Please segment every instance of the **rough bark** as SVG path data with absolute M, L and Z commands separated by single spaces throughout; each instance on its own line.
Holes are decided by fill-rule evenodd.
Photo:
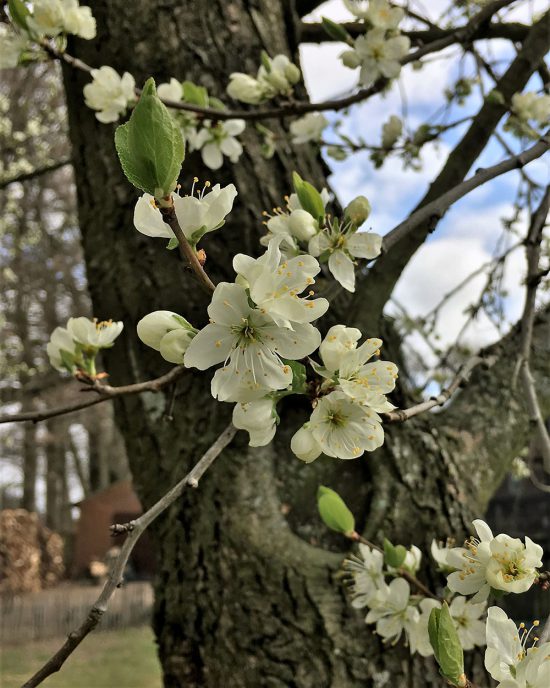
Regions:
M 203 480 L 198 491 L 188 491 L 154 527 L 158 564 L 154 625 L 167 687 L 278 687 L 441 686 L 432 662 L 411 660 L 406 649 L 382 650 L 381 645 L 347 603 L 337 572 L 346 543 L 325 533 L 315 513 L 315 492 L 320 482 L 338 489 L 352 506 L 367 534 L 376 538 L 386 535 L 405 544 L 427 545 L 432 537 L 454 532 L 460 537 L 472 515 L 479 516 L 513 455 L 522 445 L 528 425 L 512 394 L 502 405 L 496 401 L 509 367 L 498 364 L 478 377 L 472 392 L 464 393 L 449 427 L 442 416 L 417 419 L 406 426 L 390 428 L 385 448 L 353 463 L 321 459 L 307 467 L 289 455 L 289 436 L 305 418 L 306 407 L 283 405 L 281 430 L 273 446 L 250 451 L 242 433 Z M 84 251 L 95 316 L 125 320 L 125 333 L 105 358 L 113 385 L 146 379 L 167 371 L 159 356 L 139 343 L 134 326 L 143 315 L 158 308 L 177 310 L 197 325 L 204 324 L 207 301 L 174 252 L 166 252 L 162 242 L 141 236 L 131 226 L 135 193 L 122 176 L 114 151 L 112 127 L 98 124 L 82 101 L 82 86 L 88 79 L 68 69 L 65 73 Z M 230 71 L 254 71 L 261 51 L 295 53 L 295 19 L 289 2 L 275 1 L 151 2 L 91 1 L 100 33 L 93 43 L 75 43 L 73 51 L 93 66 L 104 64 L 132 72 L 139 84 L 150 75 L 162 82 L 173 76 L 195 80 L 219 96 Z M 125 439 L 136 488 L 147 507 L 184 474 L 230 418 L 230 405 L 217 403 L 209 395 L 209 376 L 190 372 L 177 383 L 172 422 L 164 416 L 174 391 L 119 400 L 115 416 Z M 295 149 L 284 143 L 271 161 L 262 160 L 254 133 L 248 133 L 242 160 L 214 174 L 203 169 L 197 155 L 187 157 L 180 182 L 187 188 L 193 176 L 237 185 L 240 196 L 227 225 L 204 241 L 212 279 L 234 279 L 228 257 L 238 251 L 257 253 L 262 210 L 278 205 L 288 189 L 293 168 L 317 185 L 324 183 L 323 167 L 306 146 Z M 475 415 L 471 408 L 477 398 L 487 407 Z M 506 344 L 510 361 L 514 343 L 512 337 Z M 274 123 L 275 134 L 287 124 Z M 487 424 L 495 429 L 488 442 Z

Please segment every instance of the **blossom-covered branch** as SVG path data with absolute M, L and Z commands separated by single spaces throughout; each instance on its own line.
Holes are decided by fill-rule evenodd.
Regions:
M 238 430 L 230 423 L 212 445 L 202 456 L 189 473 L 142 515 L 128 524 L 124 529 L 128 534 L 117 557 L 113 563 L 106 582 L 99 596 L 81 625 L 69 635 L 62 647 L 28 680 L 23 684 L 22 688 L 34 688 L 43 682 L 50 675 L 60 670 L 66 660 L 90 632 L 96 627 L 107 610 L 110 599 L 123 582 L 127 562 L 138 540 L 151 523 L 181 496 L 182 492 L 188 487 L 197 488 L 200 480 L 204 474 L 222 452 L 231 442 Z M 117 525 L 112 529 L 117 533 Z

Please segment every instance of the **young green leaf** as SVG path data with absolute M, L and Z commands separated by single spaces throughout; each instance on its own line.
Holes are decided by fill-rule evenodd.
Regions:
M 182 83 L 183 93 L 183 98 L 186 102 L 197 105 L 201 107 L 207 107 L 210 105 L 207 89 L 204 87 L 197 85 L 190 81 L 186 81 Z
M 452 685 L 462 688 L 467 684 L 464 672 L 464 664 L 463 651 L 456 627 L 447 603 L 444 603 L 441 609 L 435 608 L 431 611 L 428 624 L 428 633 L 435 658 L 440 668 L 440 672 Z
M 397 568 L 401 567 L 406 557 L 407 552 L 405 547 L 401 545 L 394 546 L 386 537 L 383 544 L 384 554 L 384 560 L 387 565 L 393 568 Z
M 26 30 L 28 28 L 27 24 L 27 20 L 30 15 L 29 9 L 26 7 L 25 3 L 21 0 L 8 0 L 9 12 L 13 23 Z
M 333 490 L 324 486 L 318 487 L 317 499 L 318 511 L 324 523 L 331 529 L 344 534 L 349 534 L 355 532 L 355 521 L 353 515 L 339 495 Z
M 305 391 L 306 381 L 307 375 L 305 366 L 301 363 L 297 361 L 291 360 L 283 359 L 284 363 L 290 367 L 292 371 L 293 375 L 292 382 L 292 390 L 297 393 L 303 392 Z
M 348 43 L 351 38 L 349 34 L 343 26 L 323 16 L 321 19 L 323 28 L 329 37 L 337 41 L 340 41 Z
M 158 198 L 169 195 L 175 187 L 185 154 L 185 148 L 180 128 L 173 120 L 167 109 L 157 96 L 154 82 L 152 78 L 147 81 L 128 122 L 118 127 L 115 133 L 115 144 L 123 170 L 129 181 L 138 188 Z
M 303 209 L 309 213 L 319 222 L 321 222 L 325 214 L 324 204 L 320 194 L 310 183 L 303 180 L 298 173 L 293 172 L 293 182 L 294 188 Z
M 441 610 L 438 608 L 433 608 L 430 613 L 428 625 L 428 631 L 430 643 L 433 650 L 436 661 L 439 663 L 438 629 L 439 627 L 439 618 Z

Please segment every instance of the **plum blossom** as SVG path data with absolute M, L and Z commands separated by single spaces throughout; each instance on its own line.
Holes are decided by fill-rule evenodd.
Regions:
M 52 333 L 46 349 L 51 365 L 59 371 L 69 370 L 69 372 L 72 372 L 77 355 L 77 348 L 72 336 L 66 328 L 60 327 L 56 327 Z
M 11 26 L 0 22 L 0 39 L 2 43 L 2 49 L 0 52 L 0 69 L 7 69 L 16 67 L 18 65 L 21 53 L 28 46 L 28 40 L 18 33 L 13 30 Z
M 333 458 L 348 459 L 356 459 L 366 451 L 372 451 L 383 444 L 384 434 L 378 414 L 367 407 L 352 402 L 347 395 L 340 391 L 336 390 L 320 398 L 317 402 L 307 426 L 307 430 L 316 444 L 319 451 Z
M 277 425 L 273 399 L 266 397 L 257 401 L 253 401 L 246 403 L 239 403 L 234 406 L 232 420 L 236 428 L 246 430 L 249 434 L 249 445 L 254 447 L 267 445 L 273 438 L 275 434 Z
M 433 649 L 430 642 L 428 630 L 429 619 L 431 612 L 434 608 L 441 608 L 441 603 L 437 600 L 430 598 L 425 598 L 420 601 L 418 607 L 419 615 L 415 624 L 409 632 L 408 637 L 411 655 L 417 653 L 424 657 L 428 657 L 433 655 Z
M 317 142 L 321 140 L 323 131 L 329 123 L 326 117 L 321 113 L 309 113 L 294 121 L 290 125 L 290 131 L 293 143 L 297 144 L 301 144 L 309 142 Z
M 385 586 L 377 592 L 370 604 L 371 608 L 365 619 L 367 624 L 376 623 L 376 632 L 388 642 L 397 643 L 404 630 L 409 638 L 413 634 L 419 619 L 419 612 L 417 608 L 409 604 L 410 598 L 410 586 L 404 578 L 395 578 L 390 584 Z
M 120 321 L 113 322 L 112 320 L 102 321 L 98 321 L 96 317 L 92 320 L 85 317 L 68 318 L 67 327 L 67 331 L 74 341 L 86 348 L 96 349 L 109 348 L 113 345 L 114 341 L 120 334 L 123 328 L 123 323 Z
M 315 439 L 309 429 L 309 423 L 305 423 L 292 437 L 290 447 L 295 456 L 305 463 L 310 463 L 319 457 L 322 452 L 322 448 Z
M 96 34 L 96 23 L 89 6 L 80 6 L 78 0 L 34 0 L 32 9 L 32 13 L 27 20 L 28 27 L 35 33 L 41 36 L 53 37 L 63 32 L 73 34 L 88 40 L 94 38 Z
M 226 90 L 229 96 L 241 102 L 255 105 L 263 101 L 265 97 L 264 89 L 258 80 L 248 74 L 238 72 L 230 74 L 230 81 Z
M 190 342 L 197 331 L 187 320 L 178 314 L 171 311 L 160 310 L 147 314 L 137 323 L 137 332 L 139 339 L 152 348 L 160 352 L 162 357 L 167 361 L 178 364 L 182 364 L 184 355 Z
M 242 144 L 235 138 L 245 130 L 245 121 L 241 119 L 230 119 L 213 124 L 208 120 L 204 121 L 203 126 L 193 135 L 187 134 L 191 150 L 200 150 L 203 163 L 212 170 L 217 170 L 222 166 L 224 156 L 228 157 L 232 163 L 236 163 L 241 155 L 243 150 Z
M 351 573 L 353 580 L 353 586 L 351 591 L 352 597 L 352 606 L 359 609 L 370 605 L 376 593 L 385 586 L 384 572 L 384 558 L 383 553 L 364 544 L 360 543 L 358 546 L 358 555 L 353 555 L 344 562 L 344 568 Z
M 181 196 L 175 192 L 172 196 L 175 213 L 182 231 L 190 243 L 194 245 L 206 233 L 216 230 L 224 224 L 226 216 L 231 212 L 237 191 L 233 183 L 222 188 L 218 183 L 210 189 L 209 181 L 195 196 L 195 185 L 198 180 L 195 178 L 190 195 Z M 144 193 L 137 201 L 134 212 L 134 224 L 137 230 L 148 236 L 172 239 L 176 237 L 171 229 L 164 221 L 162 215 L 153 198 L 150 194 Z
M 526 536 L 524 545 L 518 538 L 512 538 L 505 534 L 501 534 L 494 537 L 490 528 L 486 523 L 479 519 L 472 522 L 479 538 L 470 538 L 462 548 L 451 548 L 446 557 L 447 566 L 457 569 L 448 576 L 447 583 L 450 590 L 465 595 L 475 594 L 473 602 L 486 600 L 491 588 L 516 593 L 524 592 L 531 587 L 538 575 L 537 570 L 542 564 L 542 548 Z
M 503 610 L 497 607 L 490 607 L 487 614 L 485 664 L 486 669 L 498 683 L 498 688 L 546 688 L 550 683 L 550 641 L 537 646 L 533 631 L 538 627 L 538 622 L 534 622 L 533 626 L 528 631 L 522 622 L 518 631 L 514 622 L 508 618 Z M 530 642 L 532 647 L 527 647 Z
M 256 78 L 241 72 L 230 73 L 230 81 L 226 90 L 229 95 L 236 100 L 250 104 L 257 104 L 278 96 L 291 96 L 293 86 L 301 79 L 301 73 L 298 67 L 291 62 L 287 56 L 280 54 L 272 58 L 264 54 L 261 65 L 258 70 Z
M 402 120 L 395 115 L 392 115 L 382 127 L 382 147 L 388 149 L 393 147 L 401 135 L 403 128 Z
M 210 323 L 197 334 L 187 349 L 184 360 L 185 365 L 203 370 L 220 363 L 225 365 L 215 373 L 212 383 L 212 395 L 222 401 L 246 402 L 256 400 L 272 391 L 285 389 L 292 381 L 292 369 L 282 359 L 296 360 L 308 355 L 317 347 L 320 341 L 319 332 L 308 322 L 292 322 L 293 329 L 277 325 L 266 311 L 250 304 L 247 290 L 242 285 L 223 282 L 217 285 L 208 309 Z
M 122 77 L 111 66 L 103 66 L 90 72 L 94 81 L 85 85 L 83 91 L 86 105 L 96 111 L 96 118 L 103 123 L 109 123 L 117 121 L 120 117 L 136 99 L 135 90 L 135 81 L 132 75 L 125 71 Z
M 449 606 L 449 611 L 456 624 L 457 631 L 463 650 L 470 650 L 477 646 L 481 646 L 485 645 L 485 622 L 479 618 L 486 613 L 486 603 L 473 603 L 461 595 L 457 595 L 452 600 Z
M 368 87 L 381 77 L 392 79 L 399 75 L 401 68 L 401 60 L 407 55 L 410 45 L 410 39 L 402 35 L 387 38 L 385 29 L 379 28 L 374 28 L 368 31 L 366 35 L 362 35 L 355 39 L 353 49 L 344 51 L 341 56 L 344 65 L 352 69 L 360 67 L 360 82 L 363 86 Z

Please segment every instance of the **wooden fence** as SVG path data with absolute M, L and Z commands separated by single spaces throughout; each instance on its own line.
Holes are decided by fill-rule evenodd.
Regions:
M 56 588 L 35 593 L 0 597 L 0 642 L 5 643 L 17 643 L 23 641 L 61 637 L 65 636 L 80 625 L 99 594 L 100 588 L 96 586 L 64 584 Z M 109 608 L 98 626 L 98 630 L 111 630 L 144 624 L 150 621 L 153 602 L 153 593 L 151 585 L 145 582 L 130 583 L 118 590 L 110 602 Z

